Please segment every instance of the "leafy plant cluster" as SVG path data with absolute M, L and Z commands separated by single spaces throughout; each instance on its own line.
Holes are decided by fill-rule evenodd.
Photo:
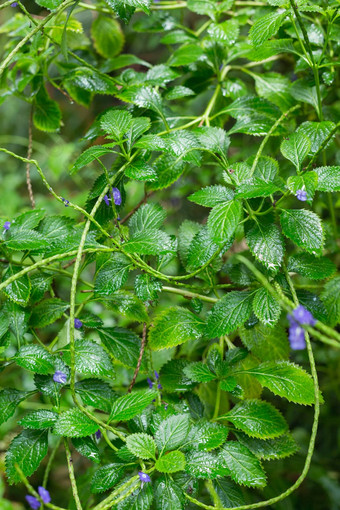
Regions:
M 0 104 L 15 96 L 30 108 L 28 154 L 0 148 L 7 161 L 16 158 L 20 172 L 26 171 L 31 205 L 13 217 L 2 217 L 0 344 L 2 360 L 1 423 L 9 420 L 18 408 L 26 409 L 5 456 L 7 484 L 25 484 L 29 507 L 60 510 L 64 495 L 48 493 L 55 457 L 63 453 L 69 471 L 71 508 L 99 510 L 181 510 L 185 508 L 226 509 L 267 507 L 289 496 L 305 479 L 311 462 L 317 430 L 321 396 L 312 348 L 321 343 L 331 350 L 339 349 L 340 279 L 336 272 L 338 253 L 336 215 L 340 177 L 337 147 L 340 23 L 338 1 L 276 0 L 260 1 L 216 0 L 107 0 L 94 4 L 71 0 L 38 0 L 30 5 L 10 0 L 0 6 L 6 20 L 1 24 Z M 82 195 L 61 196 L 58 183 L 51 185 L 49 171 L 32 158 L 32 133 L 63 131 L 69 120 L 64 115 L 65 103 L 71 101 L 71 111 L 101 103 L 105 96 L 107 101 L 92 124 L 76 135 L 79 149 L 69 168 L 74 183 L 91 183 Z M 314 419 L 310 413 L 310 440 L 302 473 L 287 490 L 266 500 L 260 494 L 268 483 L 267 462 L 289 457 L 300 450 L 279 407 L 313 406 Z M 143 58 L 140 42 L 131 54 L 122 51 L 136 33 L 147 49 L 157 51 L 157 60 Z M 41 207 L 35 191 L 43 187 L 53 206 Z M 178 199 L 186 203 L 185 216 L 175 207 Z M 6 374 L 14 383 L 6 385 Z

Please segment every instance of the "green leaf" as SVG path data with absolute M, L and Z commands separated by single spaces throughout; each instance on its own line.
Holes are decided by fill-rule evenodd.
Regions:
M 96 51 L 103 57 L 107 59 L 114 57 L 120 53 L 124 44 L 124 35 L 118 22 L 111 17 L 100 15 L 93 21 L 91 28 L 91 33 Z
M 100 467 L 95 473 L 92 479 L 91 484 L 91 492 L 96 493 L 101 493 L 107 490 L 116 484 L 122 478 L 125 468 L 124 464 L 116 463 L 113 463 Z
M 200 451 L 210 451 L 217 448 L 226 441 L 228 434 L 228 428 L 217 423 L 204 422 L 197 425 L 193 432 L 192 447 Z
M 328 278 L 333 275 L 336 270 L 336 266 L 331 260 L 326 257 L 322 256 L 318 258 L 310 254 L 306 253 L 298 253 L 290 257 L 288 263 L 287 268 L 289 272 L 295 272 L 300 274 L 305 277 L 315 280 L 319 280 L 323 279 Z
M 41 131 L 50 132 L 58 131 L 60 127 L 61 123 L 61 111 L 57 102 L 51 99 L 48 95 L 45 88 L 41 87 L 35 98 L 33 118 L 33 122 L 35 127 Z
M 202 57 L 204 53 L 201 47 L 195 44 L 187 44 L 180 47 L 172 53 L 171 57 L 168 61 L 168 65 L 174 67 L 182 66 L 186 66 L 198 60 Z
M 141 274 L 136 276 L 134 287 L 135 292 L 138 298 L 143 302 L 150 301 L 157 301 L 159 293 L 162 289 L 162 282 L 154 277 L 148 274 Z
M 311 376 L 304 370 L 300 367 L 287 361 L 273 362 L 269 361 L 261 364 L 255 368 L 247 369 L 246 372 L 254 377 L 259 381 L 261 385 L 267 388 L 275 394 L 292 402 L 305 405 L 310 405 L 314 403 L 315 399 L 313 381 Z
M 226 478 L 218 478 L 213 481 L 213 486 L 218 496 L 221 501 L 223 506 L 232 508 L 235 507 L 240 506 L 245 504 L 244 496 L 239 487 L 232 481 Z
M 51 298 L 43 301 L 33 308 L 32 313 L 30 319 L 30 325 L 35 328 L 42 328 L 48 325 L 53 323 L 57 320 L 62 317 L 63 313 L 69 308 L 69 304 L 58 298 Z
M 82 168 L 98 158 L 106 154 L 112 153 L 112 148 L 99 145 L 95 145 L 90 147 L 83 152 L 76 160 L 70 172 L 72 176 Z
M 281 74 L 272 72 L 268 73 L 263 72 L 256 75 L 252 74 L 253 78 L 255 79 L 256 89 L 258 95 L 267 99 L 279 107 L 283 111 L 288 110 L 294 103 L 291 94 L 291 82 L 288 77 Z M 276 135 L 285 132 L 283 128 L 274 130 Z
M 170 416 L 161 422 L 159 425 L 155 435 L 155 440 L 159 451 L 162 452 L 173 450 L 179 447 L 184 444 L 187 438 L 189 431 L 190 424 L 189 423 L 189 416 L 184 414 Z
M 28 414 L 18 422 L 20 426 L 30 429 L 46 429 L 54 426 L 55 423 L 58 418 L 58 414 L 54 411 L 43 409 L 38 409 L 40 410 L 33 411 Z
M 208 382 L 215 379 L 216 375 L 210 371 L 209 367 L 205 363 L 201 362 L 196 362 L 194 363 L 190 363 L 184 370 L 184 374 L 192 380 L 196 382 Z
M 5 241 L 6 245 L 9 249 L 16 250 L 39 250 L 43 248 L 47 247 L 48 243 L 40 233 L 34 230 L 27 229 L 23 230 L 14 227 L 9 230 L 11 230 L 9 239 Z
M 155 459 L 156 449 L 156 445 L 153 438 L 147 434 L 143 433 L 138 433 L 129 435 L 126 441 L 126 445 L 130 452 L 139 458 L 144 459 Z
M 147 314 L 145 305 L 133 294 L 129 292 L 125 291 L 119 290 L 108 298 L 106 302 L 109 307 L 113 309 L 117 313 L 122 314 L 128 318 L 140 322 L 148 322 L 149 319 Z
M 96 463 L 100 463 L 100 453 L 98 447 L 94 441 L 91 437 L 80 437 L 78 438 L 73 438 L 72 443 L 76 450 L 83 456 Z
M 211 338 L 228 334 L 236 329 L 244 323 L 249 317 L 251 312 L 253 292 L 249 292 L 231 291 L 216 303 L 208 315 L 206 334 Z
M 163 113 L 163 103 L 162 98 L 159 92 L 154 88 L 150 86 L 136 87 L 131 87 L 125 91 L 115 95 L 123 101 L 130 102 L 141 108 L 144 108 L 152 111 L 156 113 L 162 117 Z
M 121 254 L 114 254 L 100 269 L 96 276 L 95 283 L 95 293 L 100 296 L 110 295 L 123 286 L 126 282 L 128 277 L 129 271 L 132 266 L 131 261 L 125 256 Z
M 273 182 L 267 182 L 257 177 L 254 177 L 250 179 L 243 181 L 236 190 L 235 197 L 242 198 L 247 198 L 266 197 L 271 195 L 278 191 L 279 187 Z
M 233 196 L 233 192 L 229 189 L 224 186 L 220 185 L 216 185 L 214 186 L 209 186 L 198 191 L 189 196 L 188 199 L 192 202 L 207 207 L 213 207 L 219 204 L 224 203 L 227 201 L 232 200 Z
M 267 402 L 256 400 L 246 400 L 236 405 L 231 411 L 219 417 L 219 419 L 226 419 L 231 422 L 236 428 L 241 430 L 249 436 L 264 439 L 274 438 L 283 434 L 287 431 L 288 426 L 281 414 L 277 409 Z
M 307 121 L 299 125 L 298 132 L 303 132 L 311 141 L 311 147 L 310 151 L 313 155 L 318 151 L 327 137 L 333 130 L 335 126 L 333 122 L 328 121 L 316 122 Z
M 157 391 L 140 391 L 119 397 L 113 404 L 110 415 L 110 421 L 127 421 L 129 420 L 138 414 L 151 404 L 151 403 L 157 396 Z
M 31 283 L 29 278 L 27 274 L 25 274 L 18 278 L 4 288 L 4 292 L 10 299 L 19 304 L 23 306 L 26 305 L 29 299 L 31 290 Z M 2 281 L 5 281 L 12 276 L 20 272 L 21 268 L 10 265 L 9 266 L 3 275 Z
M 340 166 L 326 166 L 320 167 L 315 169 L 316 174 L 317 172 L 318 178 L 317 189 L 321 191 L 331 192 L 336 191 L 340 191 Z
M 92 340 L 79 339 L 75 343 L 75 371 L 90 377 L 111 377 L 114 373 L 114 369 L 107 353 L 102 347 Z M 69 366 L 71 366 L 71 358 L 70 347 L 69 344 L 61 349 L 64 362 Z
M 207 263 L 218 251 L 221 247 L 212 240 L 210 236 L 210 232 L 207 226 L 201 228 L 198 232 L 193 238 L 190 244 L 187 257 L 187 267 L 189 270 L 193 270 L 197 269 Z M 232 243 L 232 238 L 225 247 L 225 250 L 229 248 Z
M 116 397 L 114 390 L 106 383 L 102 381 L 95 379 L 88 378 L 82 381 L 76 382 L 75 387 L 76 393 L 81 397 L 82 401 L 85 405 L 95 407 L 93 408 L 99 409 L 108 413 L 110 412 L 113 402 Z
M 50 10 L 54 10 L 55 9 L 61 5 L 63 0 L 35 0 L 35 3 Z
M 61 436 L 74 438 L 79 437 L 85 437 L 91 434 L 94 434 L 98 429 L 98 424 L 92 420 L 85 414 L 81 411 L 78 408 L 74 407 L 65 412 L 60 414 L 58 419 L 55 424 L 54 429 L 54 433 Z
M 183 453 L 177 450 L 169 452 L 158 459 L 155 464 L 155 468 L 160 472 L 165 473 L 173 473 L 178 471 L 182 471 L 185 467 L 185 457 Z
M 288 359 L 290 352 L 290 346 L 288 340 L 286 331 L 283 327 L 278 325 L 273 328 L 260 323 L 249 329 L 243 327 L 240 332 L 240 336 L 244 345 L 248 349 L 258 358 L 263 361 L 272 360 L 281 360 Z
M 109 135 L 113 139 L 118 141 L 122 139 L 124 134 L 128 131 L 131 126 L 132 122 L 132 115 L 128 111 L 124 110 L 110 110 L 100 117 L 100 125 L 102 130 Z
M 142 159 L 134 160 L 132 164 L 131 162 L 128 167 L 125 171 L 125 175 L 130 178 L 139 181 L 152 181 L 156 180 L 157 176 L 155 170 Z
M 269 121 L 271 126 L 280 115 L 280 110 L 272 103 L 262 97 L 246 95 L 240 97 L 235 100 L 223 110 L 224 113 L 228 113 L 230 115 L 235 119 L 239 119 L 241 117 L 245 117 L 249 119 L 253 119 L 257 114 L 262 120 L 266 119 Z
M 207 223 L 212 240 L 217 243 L 224 243 L 233 236 L 241 218 L 242 208 L 241 202 L 236 200 L 216 205 L 210 212 Z
M 48 374 L 54 371 L 54 357 L 45 349 L 41 346 L 32 344 L 30 345 L 25 345 L 21 347 L 14 357 L 16 364 L 28 370 L 41 374 Z
M 219 456 L 213 452 L 197 451 L 193 451 L 186 455 L 186 465 L 185 469 L 187 473 L 196 478 L 207 479 L 215 479 L 221 476 L 229 475 L 230 471 L 226 463 L 220 461 Z
M 221 23 L 215 24 L 216 23 L 211 24 L 208 30 L 208 33 L 212 40 L 227 45 L 228 47 L 232 45 L 236 42 L 239 32 L 239 27 L 238 23 L 236 19 L 231 19 Z
M 141 347 L 141 339 L 136 334 L 129 330 L 117 327 L 115 328 L 107 328 L 99 329 L 98 332 L 102 342 L 111 356 L 122 365 L 126 367 L 135 369 L 137 365 Z M 145 360 L 142 360 L 141 371 L 146 371 L 146 364 Z
M 13 388 L 6 388 L 0 391 L 0 425 L 9 419 L 14 413 L 18 405 L 22 401 L 27 397 L 27 393 L 18 390 Z
M 321 255 L 324 242 L 324 237 L 322 225 L 320 218 L 313 212 L 304 209 L 296 210 L 282 210 L 280 217 L 281 224 L 284 235 L 293 241 L 296 245 L 310 253 L 316 255 Z
M 191 339 L 196 339 L 200 337 L 204 330 L 204 321 L 188 310 L 180 307 L 170 307 L 158 315 L 153 322 L 153 326 L 149 332 L 149 345 L 152 350 L 159 350 L 179 345 Z
M 135 489 L 130 496 L 123 499 L 117 506 L 117 510 L 150 510 L 152 504 L 153 498 L 153 487 L 149 482 L 142 487 L 138 487 L 138 481 L 135 486 Z M 125 490 L 126 493 L 131 492 L 131 486 Z
M 130 234 L 133 235 L 144 230 L 157 229 L 162 225 L 166 217 L 166 212 L 160 205 L 156 204 L 144 204 L 134 213 L 129 221 L 129 226 Z
M 156 508 L 160 510 L 184 510 L 185 498 L 182 489 L 169 477 L 165 476 L 159 478 L 156 482 L 154 489 L 154 493 L 156 502 Z
M 265 325 L 273 327 L 276 324 L 280 317 L 281 312 L 281 308 L 279 304 L 265 288 L 261 288 L 256 291 L 254 296 L 253 305 L 253 310 L 257 318 Z
M 266 476 L 257 458 L 252 454 L 250 450 L 240 443 L 235 441 L 227 441 L 219 452 L 219 458 L 223 465 L 229 469 L 231 478 L 237 483 L 249 487 L 262 487 L 266 485 Z
M 12 229 L 14 225 L 17 230 L 23 230 L 32 229 L 38 226 L 41 221 L 44 217 L 46 213 L 43 209 L 34 209 L 36 210 L 27 211 L 23 213 L 16 217 L 11 227 Z
M 250 30 L 249 35 L 252 45 L 256 47 L 261 45 L 274 35 L 276 34 L 280 27 L 287 14 L 286 10 L 285 12 L 274 11 L 256 20 Z
M 156 255 L 167 252 L 171 251 L 171 245 L 169 236 L 164 232 L 160 230 L 154 229 L 146 229 L 136 233 L 124 244 L 124 248 L 125 252 L 130 253 L 137 253 L 143 255 Z
M 117 90 L 112 78 L 102 73 L 96 72 L 92 69 L 89 69 L 85 67 L 78 67 L 69 73 L 65 82 L 64 83 L 66 87 L 72 87 L 73 91 L 75 86 L 83 91 L 87 91 L 94 94 L 106 94 L 111 95 L 115 94 Z
M 227 156 L 228 150 L 230 143 L 230 139 L 224 129 L 217 127 L 206 126 L 204 127 L 195 128 L 194 132 L 198 139 L 201 146 L 210 151 L 215 153 L 220 156 L 225 160 Z
M 276 438 L 264 440 L 256 438 L 252 438 L 241 432 L 237 431 L 235 434 L 238 440 L 245 446 L 259 459 L 268 460 L 284 458 L 289 457 L 298 451 L 298 447 L 292 436 L 288 433 Z
M 321 295 L 321 298 L 327 309 L 327 322 L 329 326 L 333 327 L 340 322 L 340 277 L 336 277 L 331 280 L 327 282 Z
M 6 475 L 10 484 L 21 482 L 21 479 L 15 467 L 16 463 L 27 478 L 32 475 L 38 468 L 42 459 L 46 456 L 48 449 L 48 438 L 47 431 L 31 430 L 25 430 L 13 439 L 7 451 L 5 462 L 6 468 Z
M 299 171 L 302 163 L 310 151 L 311 147 L 311 140 L 304 133 L 300 132 L 295 132 L 289 136 L 289 138 L 284 140 L 281 145 L 281 152 L 284 157 L 292 162 Z
M 318 112 L 318 94 L 316 86 L 311 86 L 310 82 L 304 79 L 300 79 L 295 81 L 292 85 L 290 89 L 290 94 L 295 100 L 310 104 L 314 107 L 315 111 Z M 325 95 L 325 89 L 323 85 L 321 85 L 320 90 L 322 99 Z
M 179 256 L 184 267 L 186 267 L 188 259 L 188 255 L 190 250 L 190 246 L 196 234 L 200 231 L 201 227 L 199 224 L 189 220 L 185 220 L 179 227 L 178 240 L 178 248 Z
M 290 176 L 287 181 L 287 186 L 290 191 L 295 195 L 298 190 L 302 190 L 306 191 L 307 195 L 307 202 L 311 204 L 317 187 L 318 179 L 318 174 L 314 171 L 310 171 L 300 175 L 294 176 Z
M 188 361 L 181 359 L 175 359 L 170 361 L 162 368 L 161 377 L 161 381 L 163 388 L 167 391 L 174 392 L 179 391 L 177 392 L 187 391 L 193 388 L 196 384 L 187 377 L 184 373 L 184 369 L 189 363 Z
M 279 170 L 279 166 L 277 161 L 270 157 L 266 156 L 261 156 L 258 161 L 255 167 L 254 173 L 254 177 L 263 181 L 269 182 L 274 180 Z
M 284 252 L 284 240 L 277 226 L 273 223 L 271 223 L 272 218 L 258 220 L 255 222 L 248 222 L 250 223 L 246 230 L 246 240 L 249 247 L 255 258 L 274 274 L 278 271 L 282 263 Z

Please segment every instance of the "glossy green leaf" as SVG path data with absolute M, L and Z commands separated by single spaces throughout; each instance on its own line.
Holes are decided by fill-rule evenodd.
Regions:
M 156 398 L 157 394 L 155 391 L 140 391 L 119 397 L 113 404 L 110 415 L 110 421 L 125 421 L 129 420 L 138 414 L 146 408 Z
M 107 490 L 116 484 L 122 477 L 124 473 L 124 464 L 117 463 L 113 463 L 101 467 L 96 471 L 92 479 L 91 484 L 91 492 L 95 493 L 99 493 L 103 492 Z
M 171 416 L 167 418 L 160 423 L 155 435 L 155 440 L 158 448 L 161 452 L 173 450 L 179 447 L 184 444 L 186 439 L 189 432 L 189 419 L 188 415 L 181 414 L 183 415 L 177 415 Z
M 219 458 L 223 465 L 229 469 L 231 478 L 237 483 L 249 487 L 262 487 L 266 485 L 266 476 L 257 458 L 252 454 L 250 450 L 240 443 L 235 441 L 227 441 L 224 445 L 219 453 Z
M 19 424 L 23 427 L 31 429 L 46 429 L 52 427 L 55 423 L 58 418 L 58 414 L 53 411 L 45 409 L 39 409 L 41 410 L 32 411 L 19 421 Z
M 287 268 L 289 272 L 295 272 L 305 277 L 315 280 L 320 280 L 332 276 L 336 270 L 336 266 L 329 258 L 325 257 L 316 257 L 310 254 L 306 253 L 298 253 L 290 257 L 288 263 Z
M 297 132 L 290 135 L 289 138 L 284 140 L 281 145 L 281 152 L 286 159 L 290 160 L 299 171 L 302 163 L 310 151 L 311 147 L 311 141 L 308 136 L 301 132 Z
M 286 12 L 274 11 L 256 20 L 252 26 L 249 34 L 251 42 L 254 46 L 259 46 L 261 45 L 274 35 L 276 34 L 287 14 Z
M 215 304 L 208 316 L 206 333 L 211 338 L 227 334 L 233 331 L 247 320 L 251 312 L 252 300 L 253 294 L 249 292 L 232 291 L 227 294 Z
M 276 324 L 280 317 L 281 312 L 281 308 L 279 304 L 265 288 L 261 288 L 256 291 L 254 296 L 253 305 L 253 310 L 258 319 L 265 325 L 273 327 Z
M 99 449 L 95 442 L 92 438 L 88 436 L 89 437 L 82 437 L 76 438 L 76 437 L 72 439 L 72 443 L 74 447 L 82 456 L 87 457 L 91 461 L 96 463 L 100 463 L 100 454 Z
M 20 391 L 14 388 L 5 388 L 0 391 L 0 425 L 9 419 L 14 413 L 18 405 L 22 401 L 26 398 L 27 394 L 26 392 Z
M 132 266 L 131 261 L 125 256 L 121 254 L 116 254 L 102 266 L 96 276 L 95 283 L 95 293 L 100 296 L 110 295 L 123 286 L 126 282 L 128 277 L 129 271 Z
M 235 200 L 216 205 L 211 211 L 209 215 L 207 224 L 212 240 L 218 243 L 224 243 L 233 236 L 241 218 L 242 209 L 241 202 Z
M 285 434 L 273 439 L 267 439 L 265 440 L 251 437 L 237 430 L 236 435 L 237 439 L 253 453 L 258 459 L 269 460 L 274 460 L 289 457 L 298 451 L 298 447 L 292 436 L 288 433 Z
M 274 273 L 278 271 L 282 263 L 284 252 L 284 243 L 283 238 L 277 226 L 269 221 L 264 219 L 265 220 L 258 220 L 250 223 L 246 231 L 246 241 L 251 251 L 258 261 L 262 263 L 267 269 Z
M 307 197 L 307 202 L 311 204 L 317 187 L 318 179 L 318 174 L 314 171 L 309 171 L 311 172 L 306 172 L 300 175 L 294 176 L 290 176 L 287 181 L 287 185 L 288 189 L 292 192 L 292 194 L 296 195 L 297 191 L 300 190 L 306 191 Z
M 91 33 L 96 50 L 103 58 L 112 58 L 121 52 L 124 42 L 124 35 L 118 22 L 114 19 L 107 16 L 99 15 L 93 22 L 91 28 Z
M 78 408 L 74 407 L 65 412 L 61 413 L 58 419 L 55 424 L 54 429 L 54 433 L 61 436 L 74 438 L 79 437 L 84 437 L 95 433 L 98 429 L 98 424 L 92 420 L 85 414 L 81 411 Z
M 336 191 L 340 191 L 340 166 L 325 166 L 314 169 L 318 177 L 317 189 L 321 191 L 331 192 Z
M 41 328 L 53 323 L 57 320 L 62 317 L 63 313 L 69 308 L 69 304 L 59 298 L 51 298 L 43 301 L 33 308 L 32 315 L 31 313 L 30 323 L 32 327 Z
M 169 452 L 158 459 L 155 464 L 155 468 L 160 472 L 165 473 L 173 473 L 178 471 L 182 471 L 185 467 L 185 457 L 183 453 L 177 450 Z
M 324 235 L 321 221 L 318 215 L 308 210 L 303 209 L 295 210 L 288 209 L 286 210 L 282 210 L 280 217 L 281 224 L 284 235 L 293 241 L 296 245 L 310 253 L 316 255 L 321 255 L 324 242 Z
M 215 185 L 204 188 L 194 193 L 188 197 L 189 200 L 197 204 L 207 207 L 214 207 L 219 204 L 232 200 L 233 196 L 233 192 L 229 189 L 223 186 L 219 185 Z
M 16 463 L 26 477 L 30 476 L 37 470 L 42 460 L 46 456 L 48 449 L 48 440 L 47 431 L 33 430 L 24 430 L 12 440 L 7 452 L 5 462 L 7 479 L 10 484 L 17 483 L 21 481 L 19 474 L 16 469 Z
M 147 434 L 140 433 L 130 435 L 127 439 L 126 445 L 130 452 L 134 454 L 137 457 L 143 459 L 155 459 L 156 445 L 152 437 Z
M 75 341 L 75 371 L 85 375 L 95 377 L 112 377 L 114 373 L 113 367 L 109 357 L 105 350 L 98 344 L 92 340 L 81 339 Z M 64 362 L 69 366 L 71 366 L 71 357 L 70 346 L 68 345 L 62 348 L 62 354 Z
M 14 358 L 16 364 L 26 369 L 36 373 L 43 374 L 48 374 L 54 372 L 54 357 L 45 349 L 39 345 L 31 344 L 29 345 L 25 345 L 19 349 Z

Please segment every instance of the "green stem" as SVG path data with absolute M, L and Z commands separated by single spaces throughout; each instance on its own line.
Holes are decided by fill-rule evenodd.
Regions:
M 68 467 L 69 475 L 73 496 L 76 506 L 77 510 L 82 510 L 82 506 L 79 498 L 74 471 L 73 462 L 67 439 L 65 437 L 64 440 L 64 444 L 65 448 Z
M 133 484 L 132 492 L 139 484 L 139 477 L 140 476 L 136 475 L 129 480 L 124 484 L 114 491 L 105 499 L 100 503 L 93 508 L 92 510 L 106 510 L 106 509 L 111 507 L 114 503 L 115 498 L 122 492 L 127 489 Z M 134 483 L 137 482 L 137 484 Z
M 192 292 L 182 289 L 172 288 L 174 287 L 163 286 L 162 289 L 164 291 L 175 294 L 182 295 L 182 296 L 187 298 L 192 299 L 196 298 L 206 302 L 213 303 L 215 303 L 219 300 L 216 298 L 210 297 L 200 294 Z

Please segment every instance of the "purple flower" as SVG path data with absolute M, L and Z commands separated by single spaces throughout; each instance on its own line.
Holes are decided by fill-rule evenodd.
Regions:
M 13 2 L 11 5 L 11 7 L 17 7 L 18 5 L 18 3 L 17 2 Z
M 162 389 L 162 385 L 159 383 L 157 386 L 157 387 L 160 391 Z
M 58 370 L 54 373 L 53 377 L 53 381 L 57 383 L 64 384 L 67 382 L 67 375 L 62 372 Z
M 68 207 L 69 203 L 70 203 L 69 200 L 66 199 L 62 197 L 61 199 L 64 203 L 65 207 Z
M 99 441 L 101 438 L 102 434 L 99 428 L 95 433 L 95 438 Z
M 305 190 L 299 189 L 298 191 L 297 189 L 296 195 L 297 199 L 301 201 L 306 201 L 307 199 L 307 192 Z
M 150 389 L 154 388 L 153 387 L 153 383 L 151 379 L 149 378 L 147 378 L 147 381 Z
M 291 316 L 288 316 L 288 318 L 291 322 L 295 321 L 301 324 L 304 324 L 314 326 L 317 322 L 314 318 L 310 311 L 309 311 L 302 305 L 298 305 L 296 309 L 294 309 Z
M 121 194 L 118 188 L 114 187 L 113 189 L 112 187 L 112 194 L 115 205 L 121 205 L 122 201 Z
M 154 371 L 154 374 L 157 381 L 159 380 L 159 375 L 157 371 Z
M 41 486 L 39 486 L 38 489 L 39 496 L 40 496 L 43 502 L 44 503 L 48 503 L 51 501 L 51 497 L 50 494 L 48 490 Z
M 289 339 L 290 345 L 292 350 L 301 350 L 305 349 L 306 345 L 305 338 L 305 333 L 303 328 L 297 323 L 293 321 L 292 320 L 289 330 Z
M 147 483 L 151 482 L 151 479 L 149 475 L 141 471 L 139 471 L 138 474 L 141 482 L 143 483 Z
M 9 230 L 11 223 L 10 221 L 6 221 L 3 226 L 4 230 Z
M 110 204 L 110 199 L 107 194 L 103 197 L 103 199 L 108 207 Z
M 41 504 L 38 500 L 38 499 L 33 496 L 29 495 L 26 495 L 25 498 L 27 501 L 31 509 L 36 510 L 40 508 Z
M 76 329 L 80 329 L 83 325 L 82 321 L 80 319 L 76 318 L 74 320 L 74 326 Z

